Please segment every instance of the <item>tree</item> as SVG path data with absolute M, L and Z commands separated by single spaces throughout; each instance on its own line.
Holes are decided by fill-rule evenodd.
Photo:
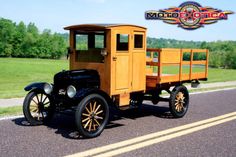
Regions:
M 27 32 L 26 29 L 26 27 L 24 23 L 24 22 L 21 21 L 17 26 L 16 24 L 16 31 L 14 35 L 14 39 L 13 44 L 12 42 L 14 48 L 13 51 L 12 56 L 15 57 L 24 57 L 24 53 L 22 52 L 24 52 L 26 48 L 25 49 L 23 42 L 24 44 L 24 40 Z
M 15 26 L 15 25 L 11 20 L 0 18 L 0 57 L 7 57 L 11 56 L 11 55 L 13 48 L 11 45 L 11 44 L 14 40 Z
M 37 27 L 36 27 L 34 23 L 29 23 L 27 27 L 27 32 L 32 34 L 33 36 L 33 37 L 37 38 L 39 35 L 39 31 Z
M 62 39 L 64 38 L 61 38 L 60 34 L 55 33 L 52 38 L 53 42 L 54 41 L 51 46 L 52 46 L 52 48 L 51 57 L 57 59 L 61 57 L 61 56 L 66 54 L 64 52 L 66 51 L 65 46 L 66 48 L 65 40 Z
M 225 68 L 227 68 L 236 69 L 236 47 L 233 51 L 228 51 L 226 54 L 225 61 L 224 65 L 225 63 Z

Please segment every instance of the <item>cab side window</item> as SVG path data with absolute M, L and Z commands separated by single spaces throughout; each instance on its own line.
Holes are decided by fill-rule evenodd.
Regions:
M 129 35 L 127 34 L 117 34 L 116 37 L 116 47 L 117 51 L 128 51 L 129 43 Z
M 143 35 L 141 34 L 135 34 L 134 37 L 134 48 L 143 48 Z

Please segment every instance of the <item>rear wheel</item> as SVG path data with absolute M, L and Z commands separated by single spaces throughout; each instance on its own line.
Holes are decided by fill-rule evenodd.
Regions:
M 189 94 L 187 88 L 184 86 L 183 85 L 175 87 L 171 93 L 170 98 L 169 105 L 170 111 L 174 117 L 179 118 L 183 117 L 187 112 L 189 105 Z
M 76 121 L 75 119 L 76 123 L 79 133 L 83 136 L 89 138 L 95 137 L 101 134 L 105 127 L 108 121 L 109 117 L 109 108 L 106 100 L 101 95 L 97 94 L 91 94 L 87 96 L 78 104 L 78 106 L 75 115 Z
M 54 106 L 51 99 L 48 95 L 44 94 L 44 92 L 38 91 L 34 90 L 36 91 L 33 91 L 29 92 L 25 98 L 23 105 L 23 112 L 26 119 L 31 125 L 39 125 L 49 121 L 53 116 L 54 112 Z

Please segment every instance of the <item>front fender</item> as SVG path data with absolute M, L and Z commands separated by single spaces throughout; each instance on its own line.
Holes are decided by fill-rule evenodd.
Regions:
M 34 82 L 36 83 L 32 83 L 25 87 L 24 90 L 26 91 L 30 91 L 34 89 L 38 89 L 43 90 L 44 88 L 44 86 L 46 82 Z

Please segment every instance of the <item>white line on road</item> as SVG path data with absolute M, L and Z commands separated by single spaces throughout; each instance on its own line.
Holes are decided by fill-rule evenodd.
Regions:
M 230 88 L 218 89 L 206 91 L 196 92 L 190 93 L 190 95 L 200 94 L 209 93 L 215 92 L 222 91 L 235 90 L 236 88 L 234 87 Z
M 10 116 L 2 117 L 1 116 L 0 121 L 5 120 L 15 119 L 19 118 L 23 118 L 25 116 L 21 115 L 17 115 L 19 116 Z
M 184 130 L 171 134 L 156 138 L 146 141 L 132 145 L 125 147 L 119 148 L 121 149 L 117 149 L 110 151 L 94 156 L 95 157 L 110 157 L 125 153 L 132 151 L 149 146 L 175 138 L 185 135 L 193 133 L 197 131 L 199 131 L 208 128 L 224 123 L 231 121 L 236 119 L 236 116 L 235 116 L 220 120 L 207 124 Z

